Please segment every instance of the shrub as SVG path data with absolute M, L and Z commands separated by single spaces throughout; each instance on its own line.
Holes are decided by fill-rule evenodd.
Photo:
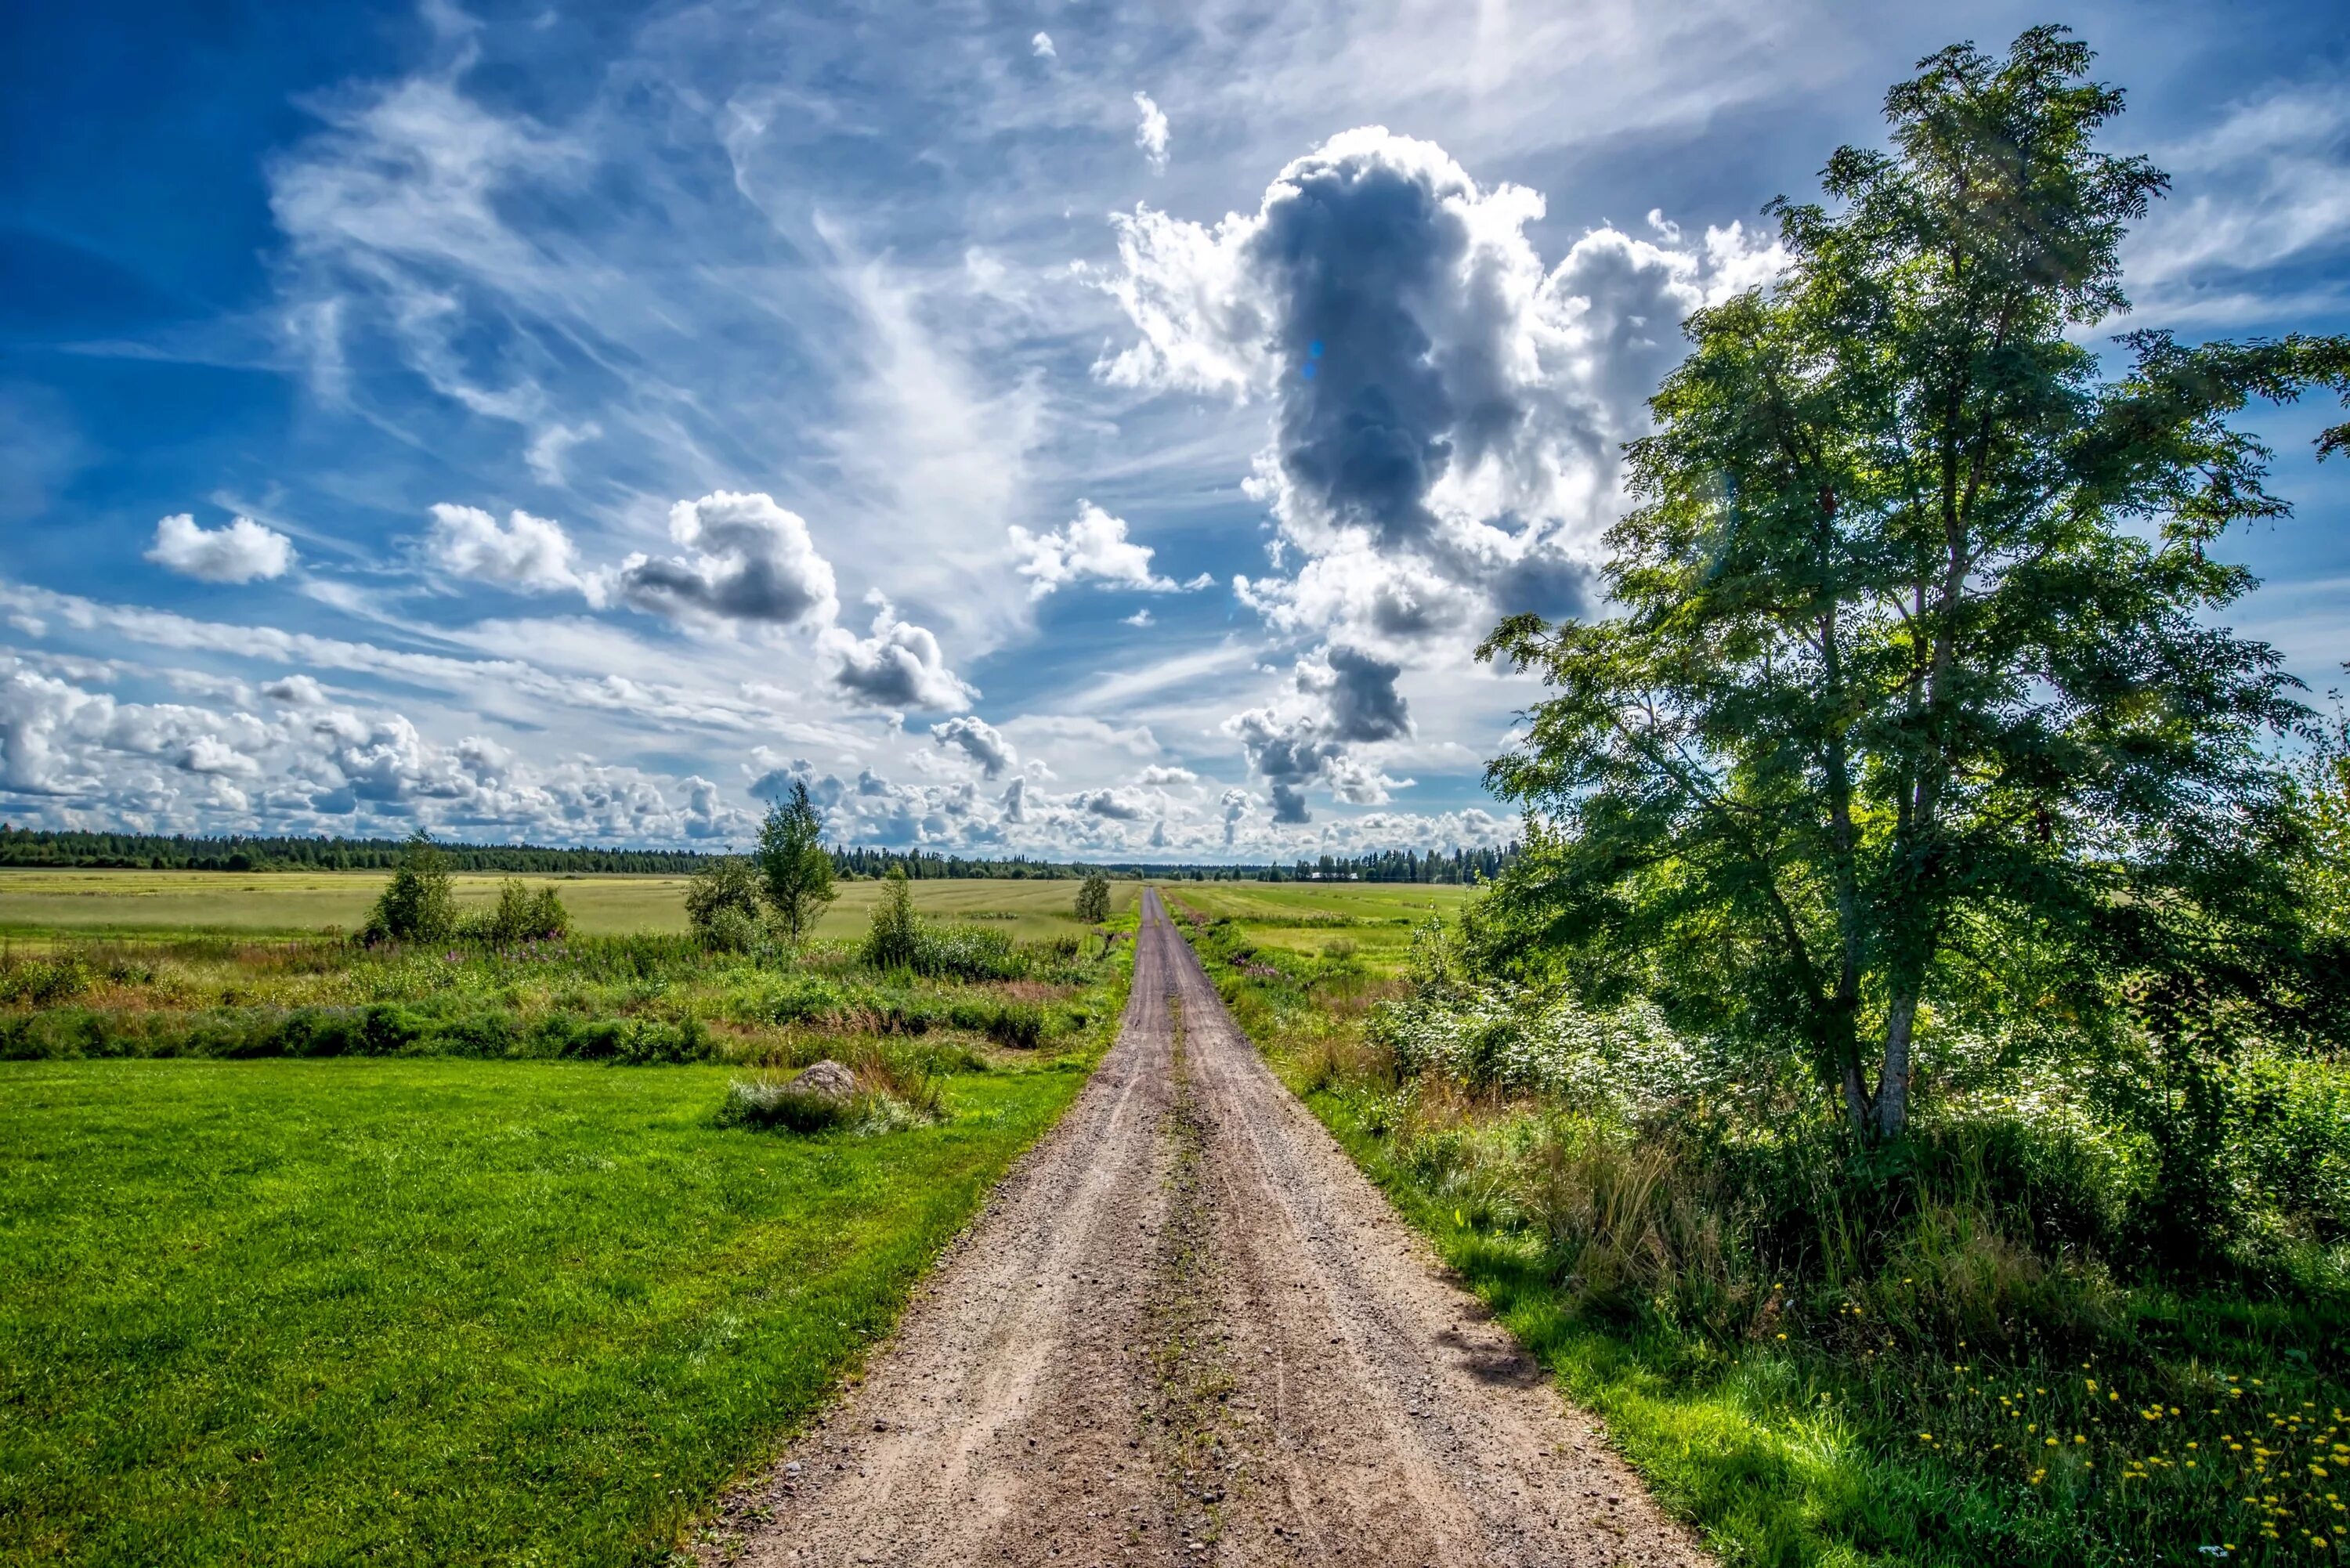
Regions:
M 361 939 L 371 945 L 382 941 L 434 942 L 447 940 L 457 929 L 458 919 L 446 858 L 427 834 L 421 828 L 408 842 L 401 859 L 373 908 Z
M 744 952 L 755 945 L 761 913 L 760 881 L 750 862 L 739 857 L 719 857 L 694 872 L 684 898 L 690 929 L 705 950 L 725 952 Z
M 913 967 L 921 943 L 920 925 L 912 907 L 910 885 L 901 867 L 893 865 L 882 883 L 861 951 L 864 963 L 883 971 Z
M 78 954 L 57 954 L 46 959 L 21 961 L 11 959 L 0 971 L 0 1003 L 27 1004 L 36 1007 L 50 1006 L 76 996 L 92 986 L 97 977 L 92 968 Z
M 1045 1010 L 1035 1003 L 1012 1002 L 1002 1005 L 985 1025 L 985 1033 L 999 1044 L 1013 1049 L 1035 1049 L 1043 1042 L 1047 1028 Z
M 1028 972 L 1028 960 L 1010 937 L 1002 931 L 973 925 L 935 926 L 917 925 L 910 968 L 925 976 L 976 981 L 997 981 L 1021 978 Z
M 532 941 L 559 939 L 569 929 L 569 916 L 556 889 L 550 886 L 533 891 L 517 879 L 510 877 L 502 881 L 498 900 L 494 909 L 466 922 L 465 934 L 490 946 L 504 949 Z

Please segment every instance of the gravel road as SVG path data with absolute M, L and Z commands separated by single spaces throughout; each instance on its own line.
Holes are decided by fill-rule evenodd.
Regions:
M 1709 1561 L 1683 1530 L 1663 1518 L 1587 1416 L 1572 1409 L 1471 1296 L 1446 1282 L 1434 1259 L 1241 1035 L 1154 893 L 1145 892 L 1132 994 L 1118 1042 L 1055 1131 L 1024 1158 L 931 1277 L 863 1380 L 765 1476 L 731 1499 L 702 1550 L 705 1562 L 763 1564 L 1700 1564 Z

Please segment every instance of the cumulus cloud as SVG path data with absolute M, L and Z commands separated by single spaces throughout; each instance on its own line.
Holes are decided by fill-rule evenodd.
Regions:
M 1148 799 L 1131 792 L 1113 789 L 1081 792 L 1071 797 L 1068 803 L 1074 809 L 1097 816 L 1122 822 L 1139 821 L 1149 814 L 1152 805 Z
M 580 587 L 584 585 L 575 565 L 573 544 L 558 523 L 515 509 L 504 527 L 483 509 L 443 503 L 430 507 L 432 523 L 425 542 L 428 557 L 437 568 L 452 576 L 488 582 L 534 594 Z
M 1054 43 L 1048 33 L 1038 30 L 1031 39 L 1032 54 L 1036 57 L 1050 60 L 1057 57 Z
M 1121 265 L 1104 283 L 1140 336 L 1097 369 L 1111 383 L 1269 400 L 1274 434 L 1250 482 L 1302 564 L 1292 576 L 1235 584 L 1282 630 L 1399 638 L 1461 629 L 1506 608 L 1580 609 L 1598 535 L 1618 509 L 1617 448 L 1645 428 L 1644 398 L 1683 348 L 1676 327 L 1693 306 L 1772 275 L 1779 254 L 1733 224 L 1688 246 L 1659 215 L 1656 240 L 1595 229 L 1546 270 L 1525 231 L 1544 211 L 1540 194 L 1517 185 L 1482 186 L 1437 146 L 1372 127 L 1344 133 L 1282 171 L 1256 211 L 1202 226 L 1142 207 L 1116 220 Z
M 612 581 L 611 592 L 635 607 L 671 616 L 704 617 L 778 625 L 827 623 L 838 613 L 833 567 L 816 549 L 805 520 L 761 493 L 718 492 L 691 502 L 680 501 L 670 511 L 671 539 L 694 553 L 690 556 L 653 558 L 636 553 L 624 561 Z
M 1223 792 L 1219 802 L 1222 815 L 1222 842 L 1228 849 L 1234 844 L 1240 824 L 1246 818 L 1251 806 L 1251 799 L 1245 791 L 1233 788 Z
M 1089 580 L 1103 587 L 1156 593 L 1171 593 L 1205 586 L 1210 579 L 1203 576 L 1187 586 L 1158 575 L 1152 569 L 1153 549 L 1130 541 L 1128 523 L 1087 500 L 1081 500 L 1076 516 L 1063 527 L 1035 535 L 1015 524 L 1008 530 L 1020 574 L 1031 579 L 1031 598 L 1041 599 L 1063 586 Z
M 1137 781 L 1144 786 L 1163 786 L 1170 784 L 1188 784 L 1196 783 L 1199 775 L 1188 768 L 1170 765 L 1154 765 L 1143 769 Z
M 236 584 L 281 576 L 290 568 L 295 554 L 288 537 L 240 514 L 224 527 L 208 531 L 198 526 L 191 514 L 177 514 L 159 519 L 151 546 L 144 554 L 144 558 L 176 573 L 207 582 Z
M 1027 781 L 1024 778 L 1014 777 L 1007 787 L 1001 800 L 1003 815 L 1005 821 L 1012 824 L 1024 824 L 1027 819 L 1026 803 Z
M 972 715 L 948 720 L 931 727 L 934 743 L 960 748 L 981 768 L 983 776 L 993 781 L 1018 763 L 1017 752 L 1010 741 L 992 726 Z
M 44 803 L 52 821 L 78 826 L 86 810 L 98 821 L 163 831 L 354 831 L 353 814 L 371 815 L 383 823 L 426 823 L 448 833 L 560 841 L 651 842 L 745 836 L 750 820 L 684 780 L 682 806 L 663 783 L 633 769 L 604 766 L 583 759 L 524 760 L 493 739 L 475 734 L 435 742 L 404 713 L 337 706 L 313 679 L 296 674 L 263 687 L 278 710 L 269 715 L 180 703 L 126 703 L 0 653 L 0 793 Z
M 1163 111 L 1146 93 L 1139 91 L 1132 96 L 1138 111 L 1138 122 L 1134 144 L 1142 151 L 1154 173 L 1163 173 L 1168 165 L 1170 130 L 1168 119 Z
M 1240 742 L 1252 769 L 1266 783 L 1276 825 L 1302 825 L 1311 820 L 1306 790 L 1326 785 L 1339 800 L 1360 805 L 1385 804 L 1388 789 L 1405 782 L 1388 778 L 1355 753 L 1354 747 L 1405 738 L 1414 732 L 1409 708 L 1397 685 L 1403 667 L 1346 646 L 1323 647 L 1297 662 L 1291 684 L 1296 699 L 1246 711 L 1227 721 L 1224 729 Z
M 827 628 L 818 637 L 818 648 L 832 662 L 832 681 L 838 690 L 855 699 L 881 708 L 957 711 L 967 708 L 979 693 L 946 666 L 940 642 L 929 629 L 900 620 L 887 598 L 876 593 L 867 597 L 876 610 L 869 636 L 861 639 L 837 627 Z
M 319 682 L 307 674 L 296 674 L 265 683 L 260 689 L 263 696 L 274 701 L 294 707 L 318 708 L 327 706 L 329 699 Z

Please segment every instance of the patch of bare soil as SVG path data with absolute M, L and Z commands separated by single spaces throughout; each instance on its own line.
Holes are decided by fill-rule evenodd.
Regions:
M 1704 1564 L 1704 1553 L 1657 1509 L 1587 1417 L 1575 1411 L 1472 1298 L 1444 1280 L 1431 1256 L 1242 1036 L 1153 894 L 1146 894 L 1133 991 L 1118 1043 L 1057 1128 L 1021 1164 L 934 1273 L 866 1379 L 758 1483 L 730 1499 L 700 1547 L 704 1562 L 754 1564 Z

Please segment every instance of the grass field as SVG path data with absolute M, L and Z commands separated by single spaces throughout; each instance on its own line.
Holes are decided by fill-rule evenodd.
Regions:
M 0 868 L 0 935 L 29 939 L 218 932 L 279 937 L 360 927 L 389 874 L 379 872 L 223 873 L 122 870 L 51 870 Z M 917 909 L 936 918 L 1003 919 L 1005 931 L 1024 940 L 1077 930 L 1072 911 L 1076 882 L 1000 879 L 938 879 L 913 883 Z M 556 887 L 578 929 L 590 934 L 684 930 L 684 877 L 630 876 L 520 877 L 526 885 Z M 817 927 L 818 938 L 852 938 L 863 930 L 880 884 L 864 880 L 839 884 L 841 895 Z M 502 877 L 466 874 L 453 877 L 461 906 L 482 909 L 494 901 Z M 1132 907 L 1139 884 L 1112 882 L 1112 910 Z
M 1476 891 L 1458 884 L 1206 882 L 1168 884 L 1168 898 L 1209 918 L 1231 918 L 1244 927 L 1253 940 L 1263 946 L 1318 952 L 1341 940 L 1354 944 L 1367 963 L 1391 969 L 1408 950 L 1413 931 L 1432 914 L 1453 915 Z
M 873 1137 L 795 1138 L 713 1126 L 727 1070 L 435 1061 L 86 1062 L 0 1064 L 0 1561 L 26 1563 L 623 1563 L 659 1561 L 699 1507 L 808 1412 L 894 1314 L 924 1262 L 1082 1083 L 1081 1062 L 955 1076 L 945 1091 L 958 1115 L 942 1126 Z

